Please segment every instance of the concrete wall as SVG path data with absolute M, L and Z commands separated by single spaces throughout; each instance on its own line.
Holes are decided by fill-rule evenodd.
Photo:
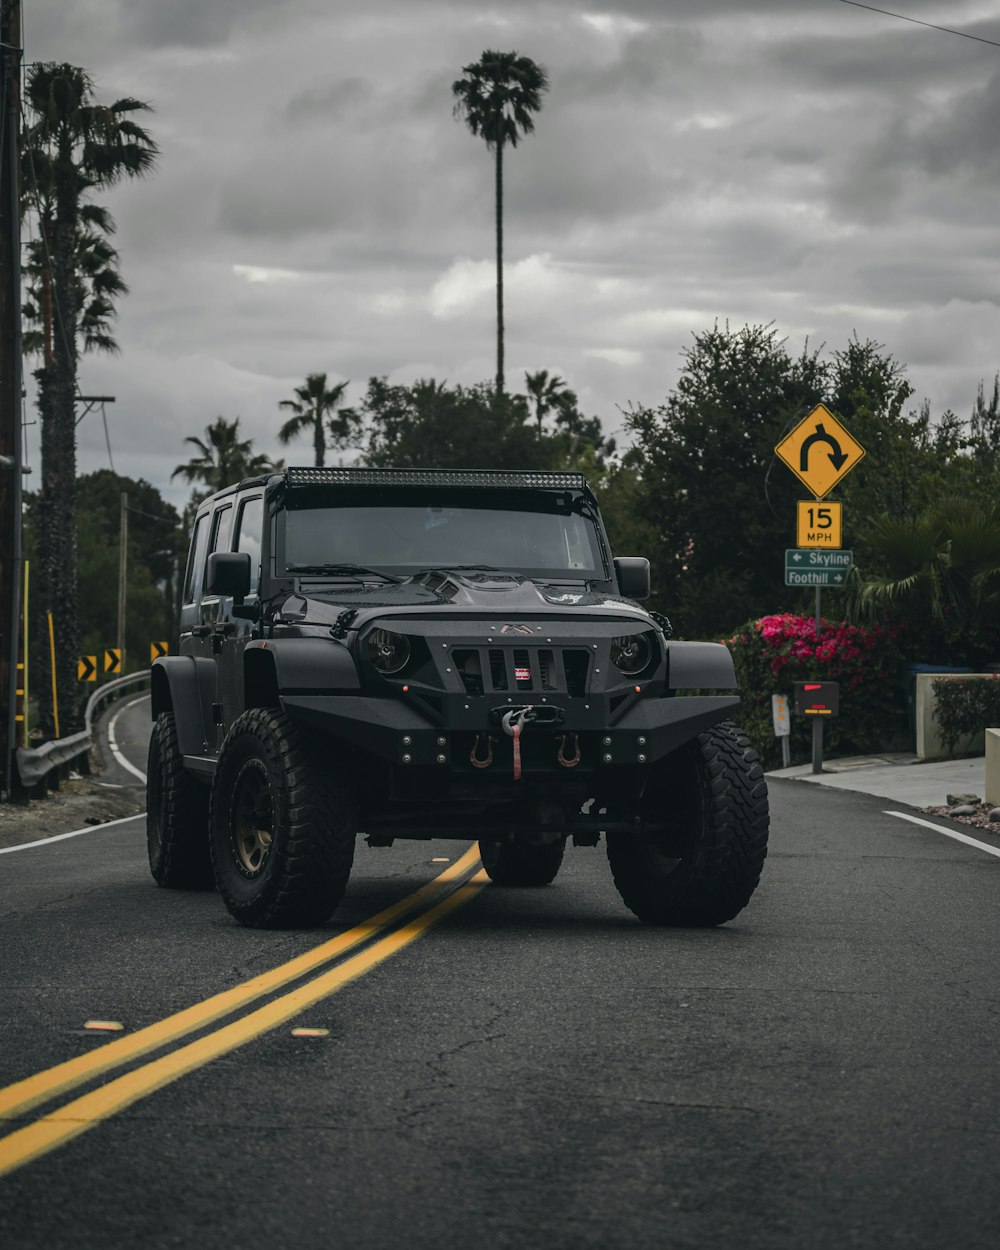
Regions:
M 995 806 L 1000 806 L 1000 729 L 988 728 L 985 734 L 985 801 Z
M 952 755 L 945 751 L 938 726 L 933 717 L 933 711 L 936 703 L 932 685 L 937 681 L 964 681 L 979 679 L 992 674 L 916 674 L 916 755 L 921 759 L 942 759 L 971 754 L 980 755 L 985 754 L 985 734 L 981 731 L 958 743 Z

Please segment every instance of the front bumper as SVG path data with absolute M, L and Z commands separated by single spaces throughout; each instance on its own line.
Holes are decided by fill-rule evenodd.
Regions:
M 474 774 L 510 770 L 511 740 L 499 725 L 498 710 L 534 705 L 527 697 L 495 705 L 483 699 L 453 705 L 447 724 L 434 723 L 420 708 L 400 698 L 342 694 L 282 694 L 281 705 L 295 719 L 399 767 Z M 578 747 L 579 761 L 574 770 L 598 772 L 617 766 L 637 767 L 655 762 L 726 717 L 740 704 L 738 695 L 677 695 L 662 697 L 634 695 L 610 712 L 604 698 L 549 699 L 543 707 L 560 713 L 559 719 L 527 724 L 521 739 L 524 773 L 561 773 L 566 766 L 558 757 L 571 758 Z M 481 760 L 493 753 L 494 763 L 478 768 L 472 761 L 473 753 Z

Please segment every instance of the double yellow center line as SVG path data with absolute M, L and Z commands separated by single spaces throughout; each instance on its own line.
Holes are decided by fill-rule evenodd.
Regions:
M 432 881 L 366 921 L 274 969 L 104 1046 L 0 1089 L 0 1122 L 18 1119 L 33 1108 L 151 1052 L 170 1045 L 337 959 L 338 963 L 253 1011 L 110 1081 L 0 1139 L 0 1177 L 68 1141 L 189 1072 L 283 1024 L 410 944 L 445 916 L 475 896 L 487 881 L 485 871 L 472 872 L 479 859 L 475 846 Z M 405 915 L 423 906 L 424 910 L 347 959 L 341 957 L 384 931 Z M 443 891 L 449 891 L 443 899 L 433 902 Z

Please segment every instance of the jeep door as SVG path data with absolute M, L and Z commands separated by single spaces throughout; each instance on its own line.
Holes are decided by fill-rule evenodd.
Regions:
M 221 650 L 218 656 L 218 701 L 222 707 L 223 724 L 227 729 L 244 708 L 243 652 L 251 636 L 252 621 L 232 616 L 233 600 L 227 597 L 218 601 L 218 618 L 221 625 Z M 249 606 L 257 602 L 260 575 L 261 537 L 263 521 L 263 494 L 257 493 L 240 497 L 236 505 L 236 519 L 232 531 L 231 550 L 248 553 L 251 558 L 251 591 L 244 602 Z

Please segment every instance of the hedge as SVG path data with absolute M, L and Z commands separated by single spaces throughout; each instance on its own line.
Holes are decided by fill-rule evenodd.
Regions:
M 960 680 L 936 680 L 931 683 L 935 698 L 933 717 L 940 729 L 943 744 L 947 754 L 953 754 L 958 744 L 988 728 L 1000 727 L 1000 674 L 980 677 L 964 677 Z
M 818 639 L 814 618 L 785 613 L 749 621 L 726 641 L 733 656 L 742 702 L 733 718 L 745 731 L 767 767 L 781 766 L 781 747 L 773 732 L 771 695 L 785 694 L 793 708 L 793 682 L 823 680 L 840 682 L 840 716 L 824 721 L 824 755 L 829 756 L 872 753 L 892 746 L 905 734 L 907 719 L 903 688 L 896 679 L 903 661 L 898 626 L 858 626 L 821 619 Z M 811 759 L 811 724 L 807 717 L 791 715 L 791 763 L 804 763 Z

